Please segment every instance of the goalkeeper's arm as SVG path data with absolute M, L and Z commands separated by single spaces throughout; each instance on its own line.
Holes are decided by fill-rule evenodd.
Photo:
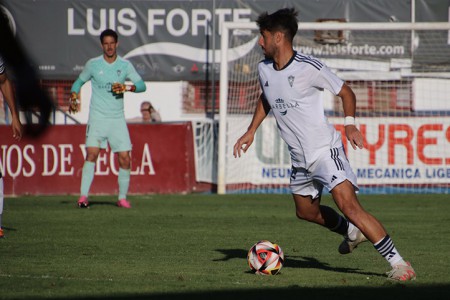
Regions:
M 132 85 L 123 84 L 121 83 L 113 83 L 112 88 L 113 93 L 118 94 L 122 94 L 126 92 L 133 92 L 138 93 L 143 92 L 146 90 L 146 86 L 143 80 L 139 80 L 141 81 L 138 81 Z
M 79 110 L 79 106 L 80 102 L 78 98 L 78 94 L 81 89 L 82 86 L 85 82 L 79 78 L 73 83 L 71 90 L 71 93 L 69 101 L 69 113 L 77 113 Z

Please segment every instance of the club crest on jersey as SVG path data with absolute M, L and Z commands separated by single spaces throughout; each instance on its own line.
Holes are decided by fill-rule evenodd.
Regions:
M 117 71 L 117 75 L 119 78 L 122 72 L 121 70 L 117 70 L 116 73 Z
M 295 76 L 290 75 L 288 78 L 289 83 L 291 87 L 293 87 L 294 79 L 295 81 Z

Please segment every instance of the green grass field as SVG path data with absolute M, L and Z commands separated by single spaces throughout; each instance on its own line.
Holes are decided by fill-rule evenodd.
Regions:
M 91 197 L 91 209 L 76 209 L 76 197 L 65 196 L 39 197 L 26 197 L 6 199 L 3 221 L 6 237 L 0 241 L 0 299 L 36 299 L 43 298 L 64 299 L 246 299 L 252 298 L 289 299 L 449 299 L 450 291 L 450 200 L 448 195 L 397 195 L 359 196 L 363 205 L 383 222 L 404 258 L 412 262 L 418 276 L 416 281 L 403 284 L 389 282 L 383 275 L 390 267 L 369 243 L 362 244 L 353 254 L 342 256 L 337 251 L 341 237 L 321 227 L 296 219 L 290 195 L 152 195 L 129 197 L 134 207 L 130 210 L 114 207 L 115 197 Z M 260 276 L 250 273 L 246 260 L 247 250 L 260 239 L 267 239 L 279 244 L 285 252 L 286 262 L 280 274 L 275 276 Z M 325 197 L 322 203 L 334 206 L 331 198 Z

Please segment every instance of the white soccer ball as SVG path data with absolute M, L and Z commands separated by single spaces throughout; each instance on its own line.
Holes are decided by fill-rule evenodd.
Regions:
M 284 263 L 284 254 L 280 246 L 271 242 L 266 240 L 262 240 L 253 245 L 250 249 L 248 253 L 247 260 L 249 266 L 254 273 L 262 275 L 274 275 L 278 274 L 282 267 Z

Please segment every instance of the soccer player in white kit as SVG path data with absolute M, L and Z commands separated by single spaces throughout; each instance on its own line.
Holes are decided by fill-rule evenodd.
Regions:
M 13 133 L 13 138 L 18 141 L 21 139 L 23 130 L 22 124 L 21 124 L 18 111 L 17 111 L 14 99 L 14 95 L 12 85 L 7 76 L 5 70 L 5 66 L 2 57 L 0 57 L 0 90 L 3 96 L 3 98 L 7 103 L 10 110 L 12 119 L 11 121 L 11 125 Z M 0 169 L 0 238 L 4 238 L 4 233 L 2 227 L 2 220 L 3 208 L 4 196 L 3 175 Z
M 358 200 L 355 192 L 358 188 L 355 175 L 350 166 L 343 148 L 341 136 L 328 121 L 324 114 L 324 110 L 320 95 L 323 89 L 328 90 L 342 99 L 345 118 L 345 133 L 353 148 L 363 148 L 363 136 L 355 125 L 356 98 L 351 88 L 335 75 L 317 58 L 304 55 L 293 50 L 292 41 L 298 29 L 297 12 L 292 8 L 285 8 L 270 14 L 262 13 L 257 20 L 261 35 L 259 42 L 266 58 L 258 65 L 259 79 L 262 90 L 250 125 L 246 133 L 236 141 L 233 151 L 234 156 L 238 157 L 249 148 L 253 141 L 256 130 L 271 110 L 275 117 L 281 136 L 288 146 L 290 152 L 292 164 L 290 183 L 298 218 L 321 225 L 345 237 L 338 250 L 342 254 L 349 254 L 361 243 L 368 240 L 373 243 L 374 247 L 390 264 L 392 268 L 387 274 L 389 279 L 403 281 L 416 279 L 416 274 L 409 262 L 404 261 L 381 223 L 373 216 L 363 209 Z M 323 187 L 329 189 L 337 206 L 344 215 L 340 215 L 332 208 L 320 204 Z

